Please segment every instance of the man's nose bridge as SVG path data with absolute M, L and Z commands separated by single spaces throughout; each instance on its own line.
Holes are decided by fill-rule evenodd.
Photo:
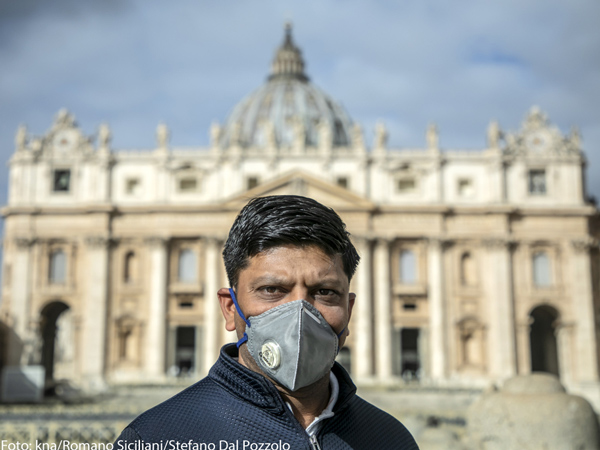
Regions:
M 305 286 L 304 286 L 299 285 L 295 286 L 291 293 L 291 295 L 290 299 L 293 300 L 305 300 L 308 302 L 312 303 L 311 299 L 309 295 L 309 291 L 307 287 Z

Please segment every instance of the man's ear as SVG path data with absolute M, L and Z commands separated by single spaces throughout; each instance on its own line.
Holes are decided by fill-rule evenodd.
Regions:
M 349 319 L 351 318 L 353 307 L 355 303 L 356 298 L 356 294 L 354 293 L 349 293 L 349 300 L 348 311 Z
M 349 293 L 348 313 L 348 320 L 347 333 L 347 337 L 350 333 L 349 326 L 353 308 L 355 303 L 356 298 L 356 294 L 354 293 Z
M 235 331 L 235 320 L 236 308 L 228 288 L 221 288 L 217 293 L 221 309 L 226 322 L 226 331 Z

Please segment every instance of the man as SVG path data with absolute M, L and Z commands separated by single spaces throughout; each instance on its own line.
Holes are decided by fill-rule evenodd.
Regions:
M 231 288 L 217 291 L 228 331 L 237 331 L 238 343 L 224 346 L 218 360 L 206 378 L 135 419 L 123 432 L 116 443 L 116 449 L 142 450 L 147 443 L 162 442 L 165 449 L 197 450 L 208 449 L 230 450 L 259 449 L 418 449 L 414 439 L 400 422 L 355 395 L 356 389 L 345 370 L 333 360 L 349 334 L 349 324 L 356 295 L 349 292 L 349 284 L 359 261 L 359 257 L 339 216 L 332 210 L 311 199 L 297 196 L 272 196 L 253 199 L 242 210 L 233 225 L 223 251 L 224 262 Z

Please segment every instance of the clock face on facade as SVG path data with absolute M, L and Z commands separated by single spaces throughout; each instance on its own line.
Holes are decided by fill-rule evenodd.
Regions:
M 532 133 L 528 136 L 525 141 L 527 148 L 531 150 L 536 152 L 543 151 L 548 149 L 551 143 L 551 138 L 547 132 L 541 131 L 536 132 Z
M 60 151 L 68 151 L 72 149 L 76 146 L 77 142 L 78 136 L 77 130 L 64 130 L 59 132 L 54 136 L 53 141 L 53 145 L 55 150 Z

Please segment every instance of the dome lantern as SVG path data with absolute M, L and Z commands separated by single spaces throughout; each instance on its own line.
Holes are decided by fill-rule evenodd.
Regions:
M 285 36 L 284 41 L 277 51 L 271 65 L 271 73 L 268 79 L 270 80 L 278 78 L 292 78 L 304 81 L 308 81 L 308 77 L 304 74 L 304 62 L 301 51 L 294 43 L 292 37 L 292 26 L 290 22 L 285 23 Z

